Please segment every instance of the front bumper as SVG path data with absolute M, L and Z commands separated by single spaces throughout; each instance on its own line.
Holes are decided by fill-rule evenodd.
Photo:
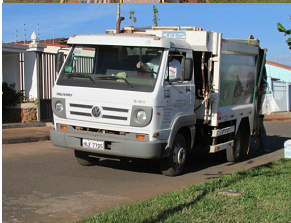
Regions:
M 56 130 L 52 129 L 50 132 L 51 141 L 53 145 L 72 149 L 82 151 L 90 152 L 100 156 L 126 157 L 130 158 L 153 159 L 161 158 L 163 153 L 165 152 L 163 147 L 164 144 L 160 141 L 154 141 L 154 142 L 143 140 L 134 139 L 126 136 L 114 135 L 110 134 L 94 133 L 83 131 L 74 131 Z M 93 148 L 83 147 L 82 144 L 82 138 L 93 140 L 104 141 L 106 145 L 110 144 L 110 148 L 108 148 L 101 150 Z

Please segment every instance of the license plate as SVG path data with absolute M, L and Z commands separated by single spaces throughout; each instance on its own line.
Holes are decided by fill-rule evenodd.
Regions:
M 104 150 L 104 141 L 99 141 L 93 140 L 83 139 L 82 142 L 83 147 L 95 148 L 97 149 Z

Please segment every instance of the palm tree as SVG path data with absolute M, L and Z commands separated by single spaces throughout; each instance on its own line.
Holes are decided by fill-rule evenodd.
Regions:
M 135 22 L 136 24 L 137 20 L 136 17 L 133 15 L 135 15 L 135 11 L 133 10 L 132 10 L 130 11 L 129 12 L 130 25 L 131 27 L 131 21 Z

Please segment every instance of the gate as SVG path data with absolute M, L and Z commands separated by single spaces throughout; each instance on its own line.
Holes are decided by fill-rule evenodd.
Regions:
M 39 78 L 38 76 L 39 96 L 39 105 L 40 113 L 39 117 L 41 122 L 53 122 L 53 115 L 51 103 L 52 93 L 52 87 L 54 86 L 56 78 L 57 78 L 57 73 L 55 68 L 56 64 L 56 54 L 50 53 L 39 52 L 37 55 L 38 63 L 38 72 Z
M 289 111 L 289 83 L 277 81 L 272 81 L 273 89 L 274 98 L 276 101 L 282 112 L 283 111 Z

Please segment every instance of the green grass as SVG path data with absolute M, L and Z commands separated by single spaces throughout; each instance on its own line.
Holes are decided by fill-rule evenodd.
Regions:
M 291 0 L 210 0 L 211 3 L 291 3 Z
M 3 3 L 60 3 L 60 0 L 3 0 Z
M 291 0 L 210 0 L 212 4 L 213 3 L 291 3 Z M 3 0 L 3 3 L 58 3 L 61 1 L 59 0 Z
M 291 222 L 291 159 L 282 159 L 257 168 L 242 171 L 216 179 L 212 179 L 205 183 L 191 186 L 187 188 L 158 196 L 148 200 L 120 207 L 108 212 L 84 219 L 82 223 L 104 222 L 108 223 L 113 222 L 134 223 L 165 222 L 169 222 L 173 223 L 182 222 Z M 241 196 L 228 196 L 219 192 L 230 190 L 240 192 Z

